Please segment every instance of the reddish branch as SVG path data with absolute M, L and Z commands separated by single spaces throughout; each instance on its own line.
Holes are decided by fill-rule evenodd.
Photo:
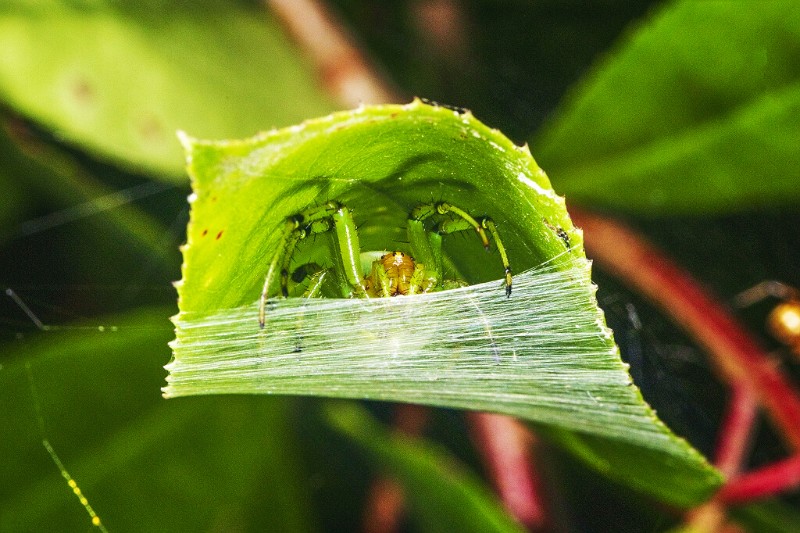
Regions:
M 721 501 L 728 504 L 741 503 L 774 495 L 783 491 L 800 486 L 800 453 L 791 457 L 755 471 L 740 475 L 724 486 L 720 492 L 719 497 Z
M 405 502 L 402 486 L 396 480 L 386 477 L 380 477 L 373 481 L 368 497 L 366 507 L 364 511 L 362 529 L 366 533 L 392 533 L 399 530 Z
M 689 333 L 709 354 L 713 363 L 726 382 L 749 389 L 757 398 L 793 450 L 800 448 L 800 397 L 768 355 L 730 314 L 687 274 L 631 230 L 607 218 L 578 209 L 570 208 L 571 217 L 584 231 L 587 252 L 601 267 L 614 274 L 637 291 L 646 296 Z
M 720 430 L 715 455 L 715 466 L 729 479 L 737 475 L 745 461 L 752 435 L 754 423 L 757 413 L 757 404 L 755 398 L 748 387 L 734 384 L 728 405 L 728 409 Z M 704 504 L 697 507 L 688 514 L 686 522 L 686 529 L 691 531 L 704 532 L 720 531 L 725 523 L 726 519 L 726 506 L 719 494 Z
M 534 438 L 533 434 L 517 420 L 507 416 L 485 413 L 470 413 L 468 416 L 475 442 L 484 459 L 490 477 L 493 481 L 500 497 L 509 513 L 530 529 L 542 529 L 547 521 L 544 504 L 541 499 L 540 485 L 531 456 Z
M 752 431 L 757 413 L 757 403 L 749 387 L 733 383 L 731 397 L 728 404 L 728 409 L 720 430 L 715 455 L 715 465 L 726 477 L 731 478 L 739 473 L 747 455 L 752 435 Z
M 404 504 L 402 488 L 395 480 L 383 477 L 376 480 L 371 488 L 364 514 L 363 529 L 366 533 L 390 533 L 398 530 L 402 516 Z M 395 413 L 394 428 L 397 433 L 413 437 L 421 435 L 428 420 L 428 410 L 422 406 L 407 404 L 398 404 Z
M 703 346 L 722 377 L 732 388 L 731 405 L 721 428 L 716 460 L 717 465 L 730 479 L 712 501 L 694 510 L 688 521 L 697 531 L 719 531 L 723 526 L 725 504 L 739 503 L 774 494 L 800 485 L 800 454 L 762 469 L 738 475 L 746 453 L 756 411 L 755 399 L 762 405 L 792 450 L 800 449 L 800 398 L 778 367 L 726 310 L 707 293 L 689 276 L 631 230 L 607 218 L 573 208 L 570 212 L 573 220 L 584 229 L 587 252 L 601 266 L 650 299 Z
M 381 103 L 396 102 L 401 100 L 378 73 L 375 68 L 362 53 L 351 36 L 346 32 L 343 25 L 328 11 L 323 3 L 313 0 L 265 0 L 266 4 L 277 16 L 309 58 L 313 61 L 327 91 L 340 102 L 351 108 L 363 103 Z

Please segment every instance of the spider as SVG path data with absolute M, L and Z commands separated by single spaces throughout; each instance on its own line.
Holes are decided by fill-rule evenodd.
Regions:
M 467 230 L 475 230 L 485 249 L 489 250 L 489 235 L 494 240 L 504 269 L 506 297 L 510 297 L 512 286 L 512 274 L 506 251 L 494 222 L 488 217 L 474 217 L 459 207 L 444 201 L 420 205 L 413 210 L 407 220 L 407 230 L 411 254 L 400 251 L 361 253 L 357 229 L 350 209 L 341 203 L 332 201 L 288 217 L 285 221 L 277 251 L 270 262 L 260 299 L 259 312 L 259 326 L 264 327 L 268 300 L 274 294 L 273 287 L 279 279 L 280 295 L 287 298 L 289 294 L 289 279 L 298 284 L 308 279 L 308 284 L 303 296 L 309 298 L 321 295 L 325 287 L 330 291 L 333 268 L 325 268 L 313 263 L 306 263 L 290 272 L 290 268 L 297 245 L 310 235 L 333 232 L 338 265 L 341 269 L 338 286 L 333 289 L 345 298 L 356 297 L 365 298 L 410 295 L 445 290 L 466 285 L 463 281 L 443 279 L 441 236 Z M 433 217 L 440 219 L 435 232 L 426 231 L 425 221 Z M 372 259 L 369 269 L 362 268 L 363 258 Z
M 736 296 L 735 303 L 738 307 L 747 307 L 757 303 L 769 297 L 780 299 L 779 303 L 772 309 L 767 317 L 767 328 L 772 336 L 790 349 L 796 356 L 800 358 L 800 290 L 781 282 L 775 281 L 763 281 Z

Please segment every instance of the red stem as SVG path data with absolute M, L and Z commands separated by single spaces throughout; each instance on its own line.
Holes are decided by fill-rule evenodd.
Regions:
M 715 465 L 726 477 L 730 478 L 738 474 L 744 462 L 757 412 L 757 405 L 754 396 L 749 388 L 741 384 L 734 384 L 732 390 L 732 395 L 728 404 L 728 410 L 722 424 L 715 454 Z M 723 531 L 726 525 L 726 504 L 722 502 L 718 493 L 709 501 L 693 509 L 687 514 L 684 529 L 700 533 Z
M 570 213 L 576 224 L 584 229 L 587 252 L 604 268 L 613 273 L 659 306 L 706 349 L 719 372 L 728 383 L 740 385 L 753 391 L 792 449 L 800 449 L 800 399 L 778 368 L 770 360 L 767 354 L 744 330 L 733 317 L 686 273 L 631 230 L 602 216 L 571 208 Z
M 265 0 L 265 3 L 280 20 L 282 24 L 292 35 L 297 43 L 314 63 L 327 92 L 348 107 L 354 107 L 362 103 L 385 103 L 401 100 L 398 96 L 377 72 L 342 25 L 324 3 L 316 0 Z
M 510 417 L 494 414 L 473 412 L 467 415 L 477 447 L 482 454 L 484 462 L 506 508 L 519 522 L 531 529 L 542 529 L 547 522 L 545 510 L 540 492 L 540 483 L 531 458 L 531 450 L 534 439 L 533 435 L 518 421 Z
M 739 476 L 731 480 L 723 487 L 718 496 L 720 500 L 726 504 L 737 504 L 775 495 L 783 491 L 800 486 L 800 454 L 796 454 L 790 458 Z
M 739 473 L 748 450 L 753 427 L 757 412 L 757 403 L 752 391 L 746 386 L 742 384 L 733 384 L 732 389 L 732 395 L 729 401 L 727 413 L 721 427 L 715 455 L 715 465 L 726 477 L 731 478 Z
M 371 487 L 364 513 L 363 524 L 363 530 L 367 533 L 391 533 L 398 530 L 404 507 L 404 499 L 402 487 L 393 479 L 382 477 L 376 480 Z M 394 432 L 413 437 L 421 435 L 428 420 L 428 410 L 421 406 L 409 404 L 398 404 L 395 411 Z

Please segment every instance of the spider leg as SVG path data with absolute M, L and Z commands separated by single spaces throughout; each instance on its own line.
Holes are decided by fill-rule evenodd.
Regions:
M 734 303 L 737 307 L 744 308 L 755 304 L 767 298 L 771 297 L 782 300 L 800 300 L 800 291 L 789 285 L 778 281 L 768 280 L 761 282 L 750 288 L 743 291 L 734 297 Z
M 343 205 L 339 205 L 337 210 L 331 216 L 336 236 L 336 247 L 343 269 L 345 280 L 356 296 L 364 298 L 369 297 L 364 287 L 364 281 L 360 261 L 360 244 L 356 226 L 350 209 Z
M 415 265 L 414 270 L 411 276 L 409 284 L 409 290 L 408 294 L 411 295 L 428 292 L 429 287 L 431 286 L 426 279 L 426 272 L 427 268 L 424 264 L 417 262 Z
M 285 222 L 276 252 L 270 263 L 261 293 L 259 305 L 259 326 L 263 329 L 266 317 L 266 309 L 271 288 L 275 281 L 276 277 L 280 278 L 281 293 L 283 297 L 288 296 L 288 270 L 298 242 L 311 234 L 322 233 L 331 229 L 333 215 L 340 209 L 341 205 L 335 202 L 328 202 L 319 206 L 288 217 Z
M 485 249 L 489 249 L 489 242 L 488 237 L 484 228 L 477 220 L 464 210 L 446 202 L 438 202 L 434 204 L 424 204 L 414 209 L 411 214 L 411 219 L 422 221 L 435 214 L 444 215 L 451 213 L 460 218 L 448 219 L 439 224 L 439 232 L 443 234 L 448 234 L 473 228 L 479 236 Z
M 278 249 L 270 263 L 261 293 L 259 304 L 259 326 L 263 329 L 265 324 L 266 308 L 270 288 L 273 283 L 279 268 L 279 263 L 282 263 L 281 258 L 287 253 L 287 247 L 292 236 L 299 228 L 299 221 L 297 216 L 287 219 L 280 242 Z M 294 250 L 294 245 L 291 245 L 291 249 Z
M 493 220 L 487 217 L 483 217 L 481 220 L 481 225 L 489 231 L 494 240 L 504 268 L 506 287 L 506 296 L 510 298 L 512 287 L 512 273 L 506 250 L 495 224 Z
M 308 286 L 302 297 L 305 298 L 316 298 L 320 296 L 323 287 L 330 273 L 330 269 L 321 269 L 310 276 Z
M 386 271 L 381 264 L 380 260 L 375 260 L 372 265 L 368 280 L 366 284 L 370 293 L 379 297 L 391 298 L 392 290 L 391 280 Z
M 420 279 L 425 287 L 437 287 L 442 275 L 441 235 L 437 233 L 432 233 L 426 232 L 422 221 L 413 219 L 407 220 L 407 231 L 410 248 L 411 256 L 415 259 L 416 263 L 424 265 L 424 279 Z
M 800 357 L 800 290 L 787 284 L 778 281 L 768 280 L 759 283 L 735 296 L 734 303 L 737 307 L 744 308 L 760 302 L 768 298 L 774 298 L 781 301 L 767 315 L 767 328 L 774 338 L 787 346 Z
M 303 298 L 316 298 L 320 296 L 324 284 L 327 280 L 330 270 L 315 264 L 304 264 L 292 273 L 293 280 L 298 271 L 302 271 L 301 283 L 307 276 L 309 280 L 308 288 L 304 291 Z M 304 331 L 305 304 L 301 309 L 296 324 L 296 335 L 294 353 L 299 353 L 303 352 L 305 338 Z
M 291 281 L 296 284 L 299 284 L 310 278 L 325 268 L 320 265 L 312 262 L 301 264 L 291 272 L 290 277 Z
M 476 231 L 485 249 L 489 250 L 489 240 L 487 231 L 495 241 L 503 265 L 505 277 L 505 296 L 510 297 L 512 289 L 512 272 L 506 250 L 495 224 L 491 218 L 483 217 L 477 219 L 462 209 L 446 202 L 436 202 L 436 203 L 420 205 L 411 212 L 411 220 L 422 221 L 436 214 L 443 215 L 453 214 L 455 218 L 449 218 L 441 222 L 438 226 L 438 234 L 448 234 L 471 229 Z

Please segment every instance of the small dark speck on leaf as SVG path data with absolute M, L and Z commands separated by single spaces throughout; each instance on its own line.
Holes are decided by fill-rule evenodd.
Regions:
M 216 235 L 216 239 L 219 240 L 221 237 L 223 233 L 223 231 L 221 231 Z
M 205 237 L 208 233 L 208 229 L 204 229 L 202 232 L 201 236 Z
M 161 141 L 163 137 L 163 129 L 159 120 L 151 116 L 150 117 L 146 117 L 140 121 L 138 129 L 140 135 L 147 141 Z
M 557 233 L 557 234 L 562 240 L 565 244 L 567 250 L 571 250 L 571 243 L 569 235 L 564 229 L 559 227 Z
M 87 103 L 91 102 L 94 96 L 94 91 L 92 87 L 86 79 L 80 78 L 76 80 L 72 88 L 72 92 L 75 99 L 82 103 Z

